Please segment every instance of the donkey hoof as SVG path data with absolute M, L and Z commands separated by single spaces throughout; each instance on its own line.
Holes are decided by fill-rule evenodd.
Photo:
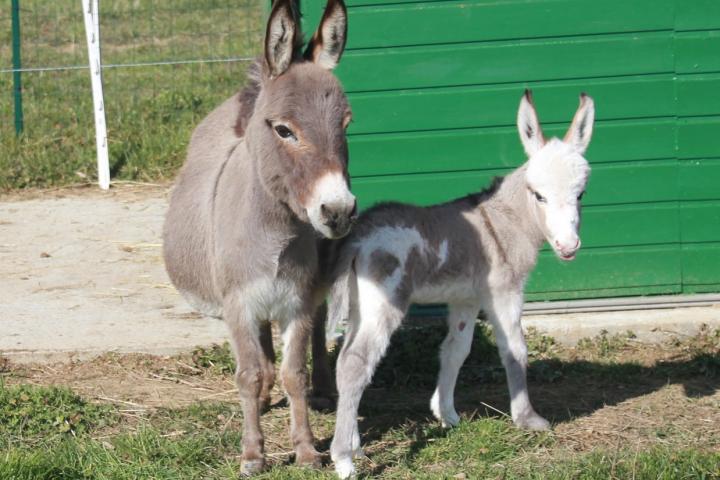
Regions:
M 265 467 L 265 463 L 263 459 L 253 459 L 251 460 L 242 460 L 241 463 L 241 472 L 240 470 L 241 477 L 245 477 L 244 478 L 253 476 L 261 472 Z
M 303 466 L 315 468 L 322 468 L 322 457 L 313 447 L 299 450 L 296 453 L 296 458 L 295 463 L 299 466 Z
M 309 397 L 309 402 L 312 409 L 321 412 L 327 412 L 334 411 L 336 406 L 335 400 L 332 396 L 328 395 L 318 394 L 314 394 Z
M 344 479 L 355 478 L 355 469 L 352 460 L 348 458 L 344 459 L 340 459 L 335 462 L 335 469 L 336 473 L 340 479 Z
M 519 417 L 515 421 L 516 426 L 522 429 L 534 431 L 545 431 L 550 430 L 550 423 L 545 419 L 533 411 L 528 414 Z

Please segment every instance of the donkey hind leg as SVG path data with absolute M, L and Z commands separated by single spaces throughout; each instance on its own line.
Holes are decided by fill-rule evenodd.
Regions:
M 321 466 L 320 456 L 314 447 L 314 438 L 310 427 L 307 394 L 308 374 L 306 365 L 307 349 L 312 326 L 312 319 L 309 315 L 291 321 L 284 325 L 282 334 L 283 344 L 283 357 L 280 369 L 281 379 L 289 401 L 291 420 L 290 435 L 296 455 L 295 460 L 297 464 L 304 465 Z
M 436 389 L 432 397 L 430 406 L 435 417 L 440 420 L 444 428 L 456 426 L 460 422 L 460 418 L 454 407 L 454 391 L 459 371 L 470 351 L 479 306 L 461 305 L 450 304 L 449 308 L 448 323 L 448 333 L 441 346 L 440 355 L 440 370 Z
M 355 471 L 352 461 L 353 457 L 362 455 L 357 419 L 358 408 L 364 390 L 370 382 L 377 365 L 387 349 L 392 334 L 401 324 L 405 311 L 392 305 L 381 295 L 363 295 L 362 282 L 359 286 L 359 303 L 361 311 L 351 308 L 349 323 L 351 329 L 338 359 L 336 374 L 338 393 L 338 401 L 335 432 L 331 447 L 331 457 L 335 465 L 336 472 L 340 478 L 347 478 L 353 475 Z
M 271 322 L 265 322 L 260 326 L 259 335 L 260 343 L 263 353 L 263 355 L 260 360 L 263 374 L 263 378 L 260 396 L 261 408 L 263 411 L 269 408 L 271 397 L 270 393 L 275 383 L 275 362 L 276 358 L 273 344 Z
M 249 476 L 261 471 L 265 467 L 264 452 L 264 440 L 260 424 L 261 404 L 260 398 L 263 385 L 263 372 L 262 363 L 263 353 L 258 329 L 253 319 L 249 319 L 238 313 L 239 309 L 226 308 L 227 317 L 237 364 L 235 376 L 243 411 L 242 451 L 241 460 L 241 475 Z
M 523 298 L 521 293 L 496 292 L 492 292 L 491 298 L 484 305 L 488 305 L 487 313 L 492 324 L 502 362 L 505 368 L 511 401 L 511 413 L 513 421 L 518 427 L 531 430 L 548 430 L 550 426 L 548 421 L 536 413 L 530 402 L 527 386 L 527 348 L 521 325 L 521 317 Z
M 334 405 L 334 383 L 332 378 L 330 369 L 326 343 L 325 328 L 327 317 L 327 307 L 324 302 L 316 311 L 313 323 L 312 340 L 312 392 L 310 398 L 311 407 L 320 411 L 328 411 L 333 409 Z

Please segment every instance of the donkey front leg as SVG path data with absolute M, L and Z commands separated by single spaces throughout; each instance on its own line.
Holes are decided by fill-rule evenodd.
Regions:
M 431 410 L 436 418 L 441 421 L 444 428 L 455 426 L 461 421 L 454 407 L 454 391 L 459 371 L 471 349 L 474 330 L 479 306 L 457 305 L 450 304 L 449 308 L 448 323 L 448 333 L 441 346 L 440 355 L 440 370 L 436 389 L 431 400 Z
M 243 422 L 241 468 L 241 474 L 246 477 L 260 472 L 265 467 L 264 454 L 264 440 L 260 424 L 261 404 L 261 395 L 264 377 L 262 364 L 263 354 L 258 326 L 253 320 L 238 312 L 242 311 L 233 305 L 224 307 L 226 314 L 226 319 L 230 329 L 237 366 L 235 376 L 243 411 Z
M 261 410 L 266 410 L 269 406 L 271 401 L 271 397 L 270 393 L 275 383 L 275 362 L 276 358 L 273 345 L 272 334 L 272 330 L 270 322 L 266 322 L 260 326 L 260 342 L 263 354 L 260 360 L 263 373 L 263 379 L 260 396 L 261 406 Z
M 291 421 L 290 433 L 296 455 L 295 463 L 303 465 L 321 466 L 320 457 L 314 446 L 314 438 L 310 427 L 307 394 L 308 374 L 306 364 L 307 349 L 312 325 L 312 318 L 308 315 L 289 322 L 282 333 L 283 343 L 283 357 L 280 372 L 283 385 L 288 397 L 290 407 Z
M 550 426 L 549 422 L 535 412 L 530 401 L 527 386 L 527 348 L 521 325 L 521 317 L 523 301 L 523 293 L 513 293 L 494 291 L 486 305 L 488 305 L 487 312 L 489 319 L 492 323 L 501 359 L 505 368 L 511 401 L 511 413 L 513 421 L 518 427 L 531 430 L 548 430 Z
M 321 411 L 331 410 L 334 405 L 333 395 L 334 393 L 334 383 L 331 374 L 327 350 L 325 329 L 327 317 L 327 307 L 324 302 L 316 311 L 313 323 L 312 342 L 312 393 L 310 399 L 312 408 Z

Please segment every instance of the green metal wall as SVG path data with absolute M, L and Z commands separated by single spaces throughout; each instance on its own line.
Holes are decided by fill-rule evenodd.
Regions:
M 530 300 L 720 291 L 720 0 L 464 0 L 460 1 L 346 0 L 349 8 L 349 46 L 337 71 L 350 98 L 355 120 L 349 131 L 353 188 L 363 207 L 388 198 L 428 205 L 482 189 L 493 178 L 523 163 L 524 157 L 514 125 L 518 102 L 524 89 L 531 86 L 546 134 L 563 134 L 577 106 L 579 92 L 586 91 L 596 100 L 597 120 L 593 141 L 586 155 L 594 168 L 584 201 L 582 235 L 584 247 L 575 262 L 565 265 L 545 249 L 529 284 Z M 325 3 L 321 0 L 302 1 L 306 24 L 315 27 Z

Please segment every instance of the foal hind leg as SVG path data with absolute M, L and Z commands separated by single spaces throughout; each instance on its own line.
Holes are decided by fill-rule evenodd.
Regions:
M 343 479 L 352 476 L 355 470 L 352 461 L 353 457 L 361 454 L 357 417 L 359 405 L 364 390 L 370 382 L 377 365 L 387 349 L 392 334 L 401 324 L 404 312 L 377 295 L 363 295 L 363 286 L 359 284 L 359 303 L 361 311 L 350 311 L 350 324 L 352 329 L 339 356 L 336 371 L 336 377 L 338 392 L 338 401 L 335 432 L 331 447 L 331 455 L 338 476 Z
M 441 346 L 440 355 L 440 370 L 436 389 L 431 400 L 431 409 L 435 417 L 441 421 L 443 427 L 449 427 L 456 426 L 461 420 L 454 407 L 454 390 L 460 369 L 470 351 L 479 306 L 459 305 L 450 304 L 449 308 L 448 323 L 448 333 Z
M 225 308 L 226 320 L 229 326 L 237 365 L 236 369 L 235 378 L 241 400 L 243 415 L 242 449 L 241 462 L 241 475 L 248 476 L 259 472 L 265 467 L 264 454 L 264 440 L 260 424 L 261 404 L 260 400 L 264 377 L 262 365 L 263 352 L 260 342 L 260 335 L 255 320 L 246 316 L 241 308 L 231 304 L 236 302 L 229 302 L 231 308 Z
M 312 392 L 310 398 L 311 407 L 320 411 L 332 410 L 334 404 L 333 396 L 334 392 L 334 383 L 331 374 L 328 355 L 327 351 L 325 329 L 327 317 L 327 307 L 324 302 L 317 310 L 313 320 L 312 343 Z
M 266 322 L 261 325 L 259 331 L 259 338 L 263 354 L 260 360 L 263 373 L 263 378 L 260 396 L 261 409 L 265 410 L 269 407 L 271 400 L 271 391 L 275 382 L 275 362 L 276 358 L 273 344 L 271 322 Z
M 307 394 L 308 374 L 306 364 L 307 348 L 312 326 L 312 318 L 308 315 L 290 321 L 284 328 L 282 333 L 283 343 L 283 357 L 280 372 L 283 385 L 288 397 L 291 417 L 291 424 L 290 433 L 296 456 L 295 462 L 302 465 L 307 464 L 320 467 L 320 457 L 314 447 L 314 438 L 310 427 Z
M 492 324 L 502 362 L 505 368 L 511 401 L 511 414 L 514 422 L 518 427 L 531 430 L 548 430 L 550 425 L 548 421 L 536 413 L 530 402 L 527 386 L 527 348 L 521 324 L 521 316 L 523 300 L 522 293 L 514 293 L 494 291 L 486 304 L 488 317 Z

